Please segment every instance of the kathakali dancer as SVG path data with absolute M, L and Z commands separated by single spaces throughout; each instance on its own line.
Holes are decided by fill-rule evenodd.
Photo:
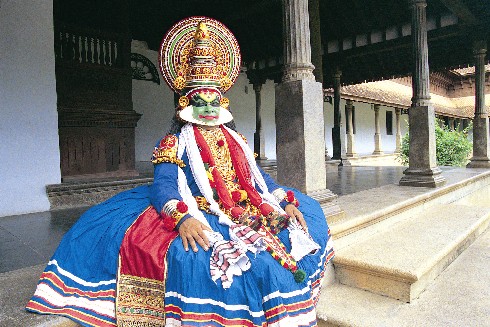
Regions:
M 167 83 L 180 97 L 170 133 L 158 142 L 153 153 L 154 183 L 123 192 L 88 210 L 66 234 L 42 275 L 27 310 L 38 313 L 63 315 L 87 326 L 316 326 L 315 309 L 326 265 L 333 255 L 327 222 L 320 206 L 316 201 L 298 191 L 279 186 L 256 165 L 253 153 L 242 136 L 235 131 L 228 99 L 223 95 L 233 84 L 239 72 L 241 60 L 238 44 L 234 36 L 222 23 L 208 17 L 190 17 L 175 24 L 163 39 L 159 58 L 161 71 Z

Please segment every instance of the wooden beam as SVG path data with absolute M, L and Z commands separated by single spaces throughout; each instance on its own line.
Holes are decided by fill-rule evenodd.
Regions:
M 479 21 L 465 4 L 460 0 L 440 0 L 443 4 L 465 24 L 470 25 L 475 25 L 479 24 Z

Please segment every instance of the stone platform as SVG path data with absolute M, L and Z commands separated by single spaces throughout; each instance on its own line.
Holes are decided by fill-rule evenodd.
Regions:
M 428 327 L 471 326 L 480 327 L 489 326 L 488 317 L 490 317 L 490 287 L 488 281 L 490 277 L 490 231 L 487 230 L 435 279 L 417 299 L 408 304 L 394 299 L 357 288 L 343 285 L 338 283 L 323 289 L 317 308 L 319 320 L 318 327 Z
M 437 189 L 405 187 L 390 185 L 339 197 L 338 203 L 346 213 L 344 218 L 330 222 L 336 245 L 336 256 L 334 260 L 336 282 L 324 288 L 317 312 L 322 321 L 321 326 L 489 326 L 484 317 L 488 317 L 488 295 L 490 291 L 488 283 L 478 281 L 486 272 L 490 263 L 487 228 L 490 222 L 490 172 L 485 170 L 446 169 L 444 174 L 449 183 L 444 187 Z M 471 263 L 466 271 L 458 262 L 468 262 L 468 257 L 474 258 L 477 251 L 483 251 L 475 264 Z M 460 317 L 460 310 L 467 313 L 475 309 L 475 316 Z M 469 293 L 468 300 L 450 295 Z M 477 296 L 486 296 L 487 300 L 480 301 Z M 457 280 L 457 289 L 452 290 L 449 285 L 454 286 Z M 483 270 L 474 275 L 476 269 Z M 436 320 L 445 316 L 440 322 Z

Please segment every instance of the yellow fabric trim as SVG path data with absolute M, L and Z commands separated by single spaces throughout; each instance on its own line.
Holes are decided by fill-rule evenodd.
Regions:
M 174 135 L 168 135 L 163 138 L 158 147 L 155 147 L 151 161 L 153 164 L 157 164 L 165 162 L 170 163 L 174 163 L 181 167 L 186 167 L 183 161 L 177 158 L 178 138 Z
M 182 168 L 186 166 L 184 162 L 183 161 L 179 159 L 166 156 L 161 156 L 156 158 L 151 160 L 151 161 L 153 164 L 157 164 L 165 162 L 170 163 L 174 163 L 178 165 L 178 166 Z

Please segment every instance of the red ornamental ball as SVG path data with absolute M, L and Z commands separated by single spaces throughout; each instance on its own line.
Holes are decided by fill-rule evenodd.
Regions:
M 169 216 L 165 216 L 163 220 L 163 228 L 169 231 L 175 230 L 174 229 L 176 225 L 176 221 Z
M 239 207 L 234 207 L 232 208 L 231 209 L 231 213 L 232 217 L 236 219 L 237 218 L 238 218 L 243 214 L 244 210 L 243 208 Z
M 232 194 L 232 200 L 235 202 L 240 202 L 241 198 L 241 194 L 240 191 L 233 191 Z
M 179 201 L 177 204 L 176 208 L 180 213 L 184 213 L 188 211 L 188 207 L 183 201 Z
M 261 214 L 261 215 L 266 216 L 273 212 L 274 210 L 270 205 L 266 203 L 261 203 L 259 207 Z
M 224 140 L 221 139 L 217 141 L 217 145 L 221 147 L 224 146 L 225 142 L 224 144 Z

